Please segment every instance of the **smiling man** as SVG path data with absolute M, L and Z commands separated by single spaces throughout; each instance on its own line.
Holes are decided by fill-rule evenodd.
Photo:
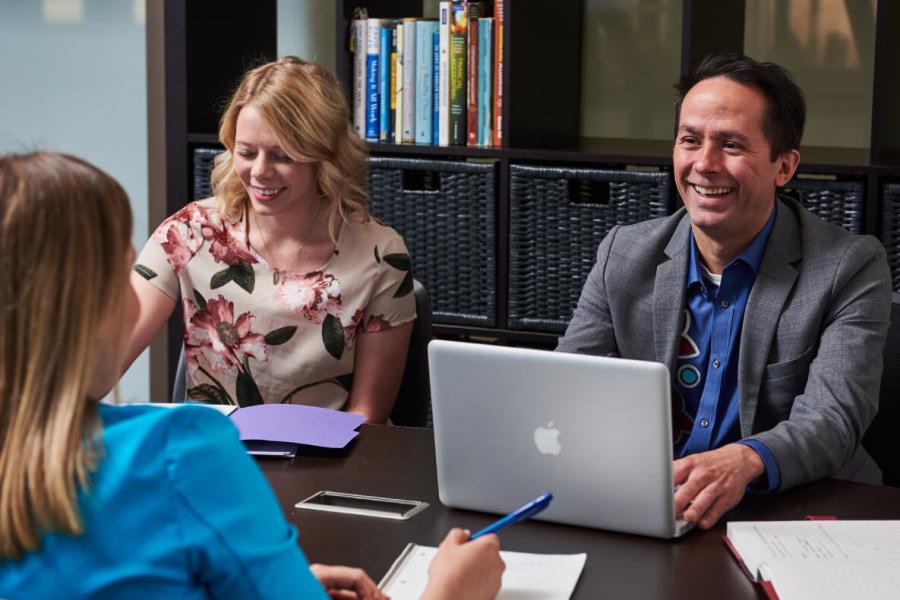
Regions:
M 775 195 L 797 172 L 806 109 L 803 93 L 783 68 L 736 54 L 711 56 L 677 83 L 674 176 L 684 207 L 670 217 L 614 228 L 600 244 L 597 261 L 585 284 L 575 314 L 557 350 L 657 361 L 668 366 L 671 372 L 676 511 L 702 528 L 710 528 L 750 490 L 776 491 L 828 476 L 880 484 L 881 472 L 859 443 L 877 410 L 883 346 L 890 315 L 890 275 L 882 246 L 873 237 L 853 235 L 810 214 L 794 200 Z

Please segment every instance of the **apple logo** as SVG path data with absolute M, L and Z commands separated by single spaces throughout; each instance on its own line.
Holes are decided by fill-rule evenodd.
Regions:
M 537 448 L 542 454 L 558 455 L 561 451 L 562 447 L 558 439 L 560 433 L 559 429 L 553 428 L 553 421 L 549 421 L 546 427 L 537 427 L 534 431 L 534 441 Z

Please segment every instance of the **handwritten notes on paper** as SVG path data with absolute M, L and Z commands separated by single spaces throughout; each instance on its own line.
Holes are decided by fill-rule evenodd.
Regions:
M 729 544 L 754 581 L 768 582 L 780 600 L 809 599 L 820 600 L 854 598 L 900 598 L 900 521 L 774 521 L 770 522 L 728 522 L 726 536 Z

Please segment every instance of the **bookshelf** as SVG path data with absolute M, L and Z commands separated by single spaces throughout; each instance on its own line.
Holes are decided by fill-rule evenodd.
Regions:
M 582 73 L 591 56 L 583 56 L 582 22 L 587 4 L 584 0 L 561 0 L 552 4 L 519 0 L 504 1 L 504 140 L 501 147 L 434 146 L 369 143 L 370 154 L 377 157 L 402 157 L 452 161 L 489 160 L 496 161 L 496 326 L 482 327 L 435 324 L 436 335 L 494 341 L 498 343 L 550 347 L 556 342 L 555 334 L 511 329 L 507 326 L 510 255 L 510 165 L 517 164 L 606 169 L 644 168 L 671 169 L 671 140 L 582 136 Z M 163 38 L 162 50 L 149 54 L 152 93 L 154 63 L 161 69 L 158 85 L 165 85 L 165 129 L 150 135 L 165 139 L 156 149 L 165 166 L 162 178 L 169 214 L 189 199 L 192 174 L 190 154 L 195 147 L 214 145 L 219 105 L 246 67 L 257 61 L 276 57 L 276 0 L 260 0 L 249 11 L 244 3 L 233 1 L 189 0 L 161 0 L 148 3 L 148 34 Z M 894 76 L 900 69 L 900 39 L 891 33 L 900 30 L 900 3 L 878 0 L 874 22 L 874 82 L 872 86 L 871 134 L 869 148 L 803 147 L 800 175 L 822 176 L 863 183 L 862 232 L 881 235 L 884 186 L 900 182 L 900 79 Z M 680 69 L 689 69 L 711 51 L 744 50 L 746 0 L 682 0 L 680 14 Z M 422 0 L 337 0 L 335 14 L 336 54 L 335 71 L 350 99 L 354 62 L 346 42 L 354 7 L 365 5 L 371 18 L 423 17 Z M 161 25 L 155 33 L 149 28 L 155 13 Z M 181 341 L 177 335 L 169 347 L 174 349 Z

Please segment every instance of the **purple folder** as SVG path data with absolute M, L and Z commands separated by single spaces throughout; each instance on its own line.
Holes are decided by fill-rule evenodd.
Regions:
M 257 440 L 295 443 L 330 448 L 343 448 L 359 433 L 355 430 L 366 420 L 363 416 L 330 409 L 311 406 L 287 404 L 262 404 L 238 409 L 229 416 L 238 427 L 241 441 Z

